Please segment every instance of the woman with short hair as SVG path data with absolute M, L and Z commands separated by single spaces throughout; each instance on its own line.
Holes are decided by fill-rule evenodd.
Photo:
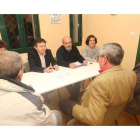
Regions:
M 82 56 L 88 61 L 93 62 L 98 61 L 98 57 L 100 49 L 100 48 L 96 46 L 97 42 L 97 38 L 93 35 L 89 35 L 86 40 L 85 42 L 87 46 L 86 45 L 83 49 Z

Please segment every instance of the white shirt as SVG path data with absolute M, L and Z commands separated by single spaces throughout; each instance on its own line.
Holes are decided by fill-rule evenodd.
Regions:
M 46 66 L 45 57 L 43 57 L 47 54 L 46 53 L 43 55 L 42 55 L 38 52 L 41 62 L 42 67 L 45 68 L 46 68 Z

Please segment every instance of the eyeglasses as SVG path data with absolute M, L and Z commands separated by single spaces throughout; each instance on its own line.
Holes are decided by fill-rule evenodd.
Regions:
M 25 70 L 25 66 L 23 66 L 22 69 L 23 73 Z
M 102 56 L 98 56 L 101 57 L 106 57 L 108 60 L 108 57 L 104 55 Z
M 103 56 L 98 56 L 101 57 L 105 57 Z

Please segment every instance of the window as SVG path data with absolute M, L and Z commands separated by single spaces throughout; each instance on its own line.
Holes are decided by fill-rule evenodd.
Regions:
M 82 43 L 82 15 L 80 14 L 70 14 L 70 37 L 71 35 L 73 45 L 78 46 L 80 46 Z
M 33 49 L 33 40 L 38 37 L 40 37 L 39 29 L 38 16 L 39 15 L 25 14 L 5 14 L 4 15 L 0 15 L 0 29 L 2 38 L 8 45 L 8 50 L 12 51 L 16 51 L 20 53 L 25 53 Z

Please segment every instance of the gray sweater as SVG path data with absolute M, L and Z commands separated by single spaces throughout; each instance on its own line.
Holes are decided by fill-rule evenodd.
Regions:
M 85 60 L 89 61 L 98 60 L 98 57 L 100 49 L 99 47 L 95 46 L 93 50 L 89 48 L 91 47 L 88 46 L 86 46 L 83 48 L 82 55 L 83 56 Z

